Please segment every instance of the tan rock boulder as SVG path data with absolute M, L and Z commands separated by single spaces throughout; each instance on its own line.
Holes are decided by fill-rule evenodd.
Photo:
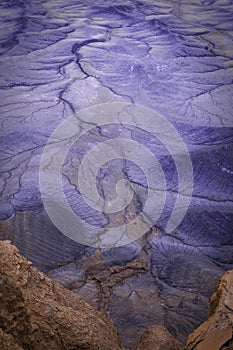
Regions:
M 139 340 L 135 349 L 136 350 L 181 350 L 183 347 L 165 328 L 159 325 L 153 325 L 144 330 Z
M 216 290 L 210 299 L 210 311 L 208 320 L 204 323 L 192 333 L 189 335 L 185 349 L 186 350 L 233 350 L 233 270 L 226 272 L 220 280 Z
M 32 264 L 21 256 L 16 248 L 7 241 L 1 241 L 0 246 L 0 344 L 0 348 L 4 350 L 19 349 L 24 348 L 36 350 L 82 349 L 83 350 L 118 350 L 122 349 L 118 335 L 110 320 L 87 304 L 76 294 L 64 288 L 51 280 L 30 265 Z

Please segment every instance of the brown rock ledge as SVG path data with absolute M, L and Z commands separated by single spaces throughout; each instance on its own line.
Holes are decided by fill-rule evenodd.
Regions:
M 0 241 L 0 350 L 21 350 L 25 349 L 38 350 L 53 350 L 66 349 L 73 350 L 77 349 L 84 350 L 123 350 L 116 330 L 109 319 L 99 312 L 95 310 L 76 294 L 66 289 L 59 284 L 51 280 L 32 266 L 30 262 L 21 256 L 16 248 L 8 241 Z M 189 336 L 184 350 L 233 350 L 233 270 L 225 273 L 220 280 L 215 292 L 210 299 L 210 307 L 209 318 Z M 163 326 L 153 325 L 144 330 L 134 350 L 181 350 L 183 347 Z
M 209 316 L 208 320 L 204 323 L 192 333 L 189 335 L 185 349 L 186 350 L 233 350 L 233 270 L 229 270 L 231 271 L 226 272 L 220 280 L 215 292 L 213 294 L 210 299 L 210 309 Z
M 168 330 L 163 327 L 159 325 L 153 325 L 145 329 L 140 338 L 135 349 L 136 350 L 180 350 L 184 347 L 168 332 Z
M 44 274 L 33 268 L 29 262 L 19 254 L 17 249 L 8 241 L 0 241 L 0 347 L 2 350 L 15 349 L 51 350 L 68 349 L 73 350 L 77 349 L 84 350 L 118 350 L 122 349 L 119 337 L 110 320 L 87 304 L 76 294 L 64 288 L 60 285 L 47 278 Z
M 233 270 L 232 270 L 225 273 L 220 280 L 216 289 L 210 299 L 209 304 L 210 308 L 208 320 L 205 322 L 193 332 L 189 336 L 185 347 L 178 343 L 174 337 L 163 327 L 158 325 L 153 325 L 144 330 L 134 350 L 182 350 L 180 349 L 189 350 L 233 350 Z

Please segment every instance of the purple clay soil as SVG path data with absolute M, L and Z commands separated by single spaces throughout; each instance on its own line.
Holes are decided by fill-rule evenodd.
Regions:
M 0 94 L 1 125 L 0 150 L 1 165 L 0 190 L 1 239 L 10 239 L 33 264 L 54 279 L 78 293 L 91 304 L 111 317 L 119 331 L 125 347 L 131 349 L 146 326 L 157 323 L 164 326 L 183 343 L 188 334 L 208 317 L 208 299 L 224 271 L 233 268 L 233 160 L 233 0 L 159 1 L 155 0 L 127 1 L 54 0 L 10 1 L 2 0 L 0 6 Z M 99 250 L 79 244 L 66 237 L 54 226 L 43 208 L 39 185 L 39 170 L 41 155 L 50 136 L 60 123 L 84 108 L 107 102 L 126 102 L 145 106 L 158 112 L 175 127 L 188 149 L 193 167 L 194 187 L 189 209 L 179 226 L 171 233 L 166 232 L 165 227 L 174 205 L 178 189 L 177 169 L 171 155 L 163 144 L 140 128 L 121 125 L 121 129 L 112 124 L 96 127 L 72 146 L 63 168 L 64 190 L 71 206 L 78 216 L 93 225 L 104 227 L 115 219 L 89 207 L 72 182 L 82 158 L 95 144 L 123 135 L 144 145 L 155 155 L 163 170 L 167 184 L 166 204 L 160 217 L 151 230 L 136 242 L 117 248 Z M 123 177 L 134 183 L 135 193 L 131 209 L 138 213 L 144 205 L 147 193 L 147 181 L 144 173 L 133 162 L 116 159 L 100 167 L 97 188 L 103 199 L 113 194 L 117 181 Z

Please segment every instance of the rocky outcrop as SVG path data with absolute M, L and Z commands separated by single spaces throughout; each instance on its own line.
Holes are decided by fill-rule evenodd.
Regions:
M 149 327 L 142 333 L 142 334 L 135 348 L 135 350 L 181 350 L 183 347 L 164 327 L 157 325 L 153 325 Z
M 205 322 L 190 335 L 186 345 L 185 350 L 233 350 L 233 270 L 232 270 L 225 273 L 221 279 L 214 293 L 210 299 L 210 311 L 208 320 Z
M 8 241 L 1 241 L 0 247 L 0 349 L 7 350 L 21 350 L 25 349 L 40 350 L 44 349 L 55 350 L 63 349 L 98 350 L 122 350 L 119 337 L 110 320 L 101 313 L 95 310 L 76 294 L 64 288 L 59 284 L 51 280 L 32 266 L 30 262 L 20 255 L 17 249 Z M 233 350 L 233 269 L 224 274 L 210 300 L 209 318 L 189 336 L 184 350 Z M 152 325 L 144 330 L 134 350 L 180 350 L 184 347 L 163 327 L 159 325 Z
M 185 343 L 187 336 L 203 322 L 208 318 L 208 299 L 215 289 L 219 279 L 224 274 L 224 269 L 218 266 L 209 259 L 201 254 L 199 249 L 179 243 L 176 237 L 163 236 L 160 232 L 155 230 L 138 241 L 124 247 L 101 251 L 79 245 L 55 230 L 43 211 L 35 213 L 31 212 L 17 213 L 10 221 L 0 221 L 0 239 L 11 238 L 20 251 L 38 270 L 43 271 L 53 280 L 76 293 L 90 305 L 111 319 L 118 331 L 122 342 L 126 349 L 133 349 L 144 329 L 153 324 L 160 324 L 167 328 L 181 343 Z M 232 254 L 221 251 L 225 258 L 231 260 Z
M 38 350 L 42 349 L 57 350 L 61 349 L 118 350 L 122 349 L 117 332 L 109 320 L 99 312 L 95 310 L 74 293 L 64 288 L 57 283 L 52 281 L 43 274 L 31 266 L 31 263 L 21 256 L 16 248 L 8 241 L 0 242 L 0 298 L 1 302 L 0 315 L 0 348 L 4 350 L 11 349 L 29 349 Z
M 209 306 L 209 319 L 193 332 L 189 336 L 184 350 L 233 350 L 233 270 L 226 272 L 220 280 L 216 289 L 210 299 Z M 176 339 L 163 327 L 158 325 L 152 325 L 143 332 L 134 350 L 178 350 L 184 349 L 182 345 L 178 343 Z

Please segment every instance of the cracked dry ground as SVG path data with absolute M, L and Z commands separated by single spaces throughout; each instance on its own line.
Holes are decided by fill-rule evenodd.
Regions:
M 126 348 L 132 348 L 144 328 L 152 324 L 162 324 L 183 343 L 188 334 L 207 318 L 209 297 L 212 293 L 220 276 L 227 270 L 233 268 L 232 198 L 233 108 L 233 44 L 233 1 L 227 0 L 159 1 L 155 0 L 129 1 L 50 0 L 12 1 L 2 0 L 0 4 L 1 74 L 1 135 L 0 140 L 1 174 L 0 184 L 1 196 L 1 239 L 10 239 L 34 265 L 68 288 L 74 290 L 93 306 L 109 315 L 117 327 Z M 160 113 L 175 127 L 188 148 L 193 166 L 194 186 L 190 206 L 183 220 L 173 233 L 165 233 L 166 223 L 174 205 L 178 189 L 178 177 L 174 162 L 166 147 L 148 133 L 136 127 L 109 125 L 96 128 L 71 148 L 63 168 L 64 189 L 75 212 L 89 223 L 103 226 L 125 222 L 127 215 L 137 213 L 143 205 L 146 196 L 147 186 L 143 172 L 130 162 L 117 159 L 101 167 L 99 175 L 99 189 L 104 199 L 113 196 L 116 182 L 123 177 L 135 184 L 136 195 L 129 212 L 125 211 L 119 216 L 106 216 L 89 207 L 77 192 L 73 181 L 82 157 L 97 143 L 121 136 L 141 143 L 155 154 L 165 175 L 167 188 L 167 201 L 161 216 L 150 231 L 137 241 L 121 247 L 101 250 L 84 246 L 67 238 L 52 224 L 43 208 L 39 186 L 39 165 L 43 150 L 51 134 L 60 123 L 84 108 L 106 102 L 128 102 L 146 106 Z

